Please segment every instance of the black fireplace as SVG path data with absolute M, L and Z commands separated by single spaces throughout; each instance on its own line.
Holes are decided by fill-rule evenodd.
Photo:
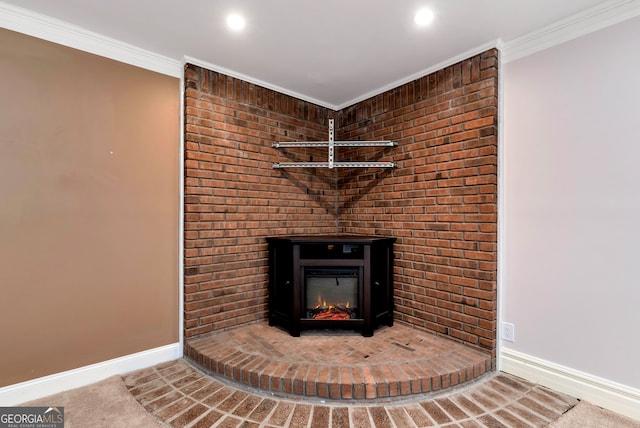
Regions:
M 364 336 L 372 336 L 375 328 L 384 324 L 393 325 L 393 238 L 364 236 L 288 236 L 267 238 L 269 245 L 269 324 L 285 327 L 292 336 L 299 336 L 301 329 L 317 329 L 340 328 L 360 330 Z

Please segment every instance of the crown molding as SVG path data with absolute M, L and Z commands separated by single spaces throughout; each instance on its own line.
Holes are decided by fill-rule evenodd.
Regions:
M 611 0 L 588 10 L 577 14 L 512 40 L 506 41 L 499 39 L 484 44 L 455 56 L 426 69 L 400 79 L 340 104 L 332 104 L 234 71 L 193 57 L 184 57 L 181 61 L 166 57 L 102 35 L 54 18 L 4 3 L 0 1 L 0 27 L 108 58 L 170 76 L 180 78 L 183 74 L 184 63 L 190 63 L 240 79 L 336 111 L 373 97 L 492 48 L 498 48 L 501 52 L 501 62 L 504 64 L 640 15 L 640 0 Z
M 183 59 L 183 66 L 188 63 L 238 79 L 296 98 L 305 101 L 333 110 L 338 110 L 337 106 L 315 98 L 293 91 L 287 89 L 279 86 L 232 70 L 191 56 L 185 56 Z
M 184 64 L 188 63 L 214 71 L 276 91 L 332 110 L 337 111 L 373 97 L 449 66 L 493 48 L 499 48 L 502 42 L 498 39 L 484 44 L 448 59 L 433 66 L 398 80 L 338 105 L 328 103 L 324 101 L 295 92 L 254 78 L 196 58 L 186 56 L 182 59 Z
M 348 101 L 339 105 L 334 109 L 340 110 L 381 94 L 385 92 L 396 88 L 420 78 L 472 57 L 493 48 L 500 48 L 500 40 L 498 39 L 480 45 L 432 66 L 393 82 Z
M 180 77 L 183 73 L 181 62 L 99 34 L 54 18 L 0 2 L 0 27 L 49 41 L 142 68 L 174 77 Z
M 507 63 L 579 37 L 616 24 L 640 15 L 640 0 L 612 0 L 537 30 L 515 39 L 503 42 L 502 62 Z

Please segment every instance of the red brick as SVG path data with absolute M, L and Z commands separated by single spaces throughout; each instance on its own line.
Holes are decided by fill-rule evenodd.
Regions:
M 337 112 L 189 64 L 185 73 L 185 116 L 185 266 L 199 269 L 185 278 L 188 289 L 187 305 L 198 301 L 209 305 L 213 295 L 199 291 L 225 290 L 215 298 L 216 308 L 224 308 L 223 314 L 192 310 L 184 329 L 188 337 L 213 329 L 225 328 L 258 319 L 266 313 L 266 236 L 284 234 L 373 233 L 396 236 L 396 266 L 404 271 L 395 277 L 397 291 L 408 285 L 417 288 L 397 299 L 397 311 L 411 322 L 445 333 L 447 325 L 477 326 L 479 320 L 488 321 L 485 313 L 454 319 L 440 313 L 441 326 L 432 318 L 434 301 L 424 293 L 438 281 L 463 288 L 461 295 L 495 302 L 495 268 L 497 245 L 497 137 L 497 54 L 494 49 Z M 395 160 L 399 167 L 392 171 L 350 170 L 272 170 L 271 163 L 289 159 L 289 154 L 270 147 L 273 140 L 326 140 L 328 117 L 337 118 L 339 139 L 397 139 L 399 147 L 381 150 L 377 148 L 337 152 L 357 158 Z M 298 152 L 299 159 L 322 158 L 325 152 L 310 150 Z M 458 309 L 461 302 L 442 295 L 439 304 Z M 495 338 L 489 339 L 490 347 L 495 349 Z M 403 244 L 421 238 L 422 243 Z M 458 274 L 464 268 L 469 275 Z M 424 263 L 425 256 L 435 257 Z M 490 293 L 478 296 L 477 291 Z

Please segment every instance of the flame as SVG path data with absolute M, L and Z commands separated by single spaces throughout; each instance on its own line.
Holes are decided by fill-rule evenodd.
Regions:
M 323 299 L 319 294 L 318 296 L 317 303 L 314 307 L 314 309 L 325 308 L 329 310 L 334 308 L 338 305 L 343 306 L 348 309 L 350 308 L 350 302 L 347 300 L 344 305 L 340 305 L 342 304 L 338 302 L 336 303 L 327 303 L 327 301 Z

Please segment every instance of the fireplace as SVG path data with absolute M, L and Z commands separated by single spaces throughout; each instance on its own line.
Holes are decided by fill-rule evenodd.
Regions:
M 269 245 L 269 324 L 282 326 L 288 330 L 292 336 L 299 336 L 301 329 L 331 329 L 338 328 L 360 330 L 364 336 L 372 336 L 375 328 L 383 324 L 393 325 L 393 238 L 362 236 L 337 236 L 327 237 L 307 236 L 267 237 Z

